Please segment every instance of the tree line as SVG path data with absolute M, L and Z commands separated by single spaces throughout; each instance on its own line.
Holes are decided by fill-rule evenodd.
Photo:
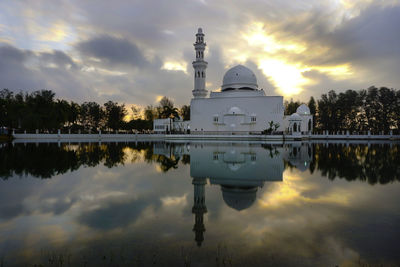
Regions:
M 387 133 L 391 130 L 398 132 L 400 128 L 400 90 L 383 87 L 378 88 L 373 86 L 365 90 L 348 90 L 337 94 L 334 90 L 329 91 L 328 94 L 322 94 L 320 99 L 316 101 L 312 96 L 307 104 L 311 112 L 314 116 L 314 130 L 343 131 L 348 130 L 351 132 L 363 132 L 370 131 L 373 133 L 378 133 L 383 131 Z M 285 114 L 289 115 L 296 112 L 297 107 L 301 105 L 301 101 L 285 101 Z
M 157 118 L 177 118 L 190 119 L 190 106 L 184 105 L 179 109 L 175 107 L 173 101 L 164 96 L 157 106 L 147 105 L 143 110 L 139 107 L 134 105 L 131 108 L 131 116 L 128 116 L 128 110 L 125 104 L 109 101 L 101 105 L 95 102 L 86 102 L 79 104 L 73 101 L 69 102 L 65 100 L 55 98 L 55 93 L 50 90 L 41 90 L 30 93 L 15 93 L 7 89 L 0 90 L 0 127 L 4 126 L 13 129 L 18 129 L 32 131 L 37 129 L 41 132 L 53 132 L 59 129 L 65 130 L 89 132 L 103 130 L 103 131 L 132 130 L 151 130 L 153 127 L 153 120 Z
M 172 100 L 164 96 L 156 106 L 151 105 L 141 108 L 135 105 L 130 107 L 132 116 L 128 116 L 128 110 L 126 106 L 110 100 L 102 105 L 95 102 L 85 102 L 81 104 L 74 102 L 55 98 L 55 93 L 50 90 L 42 90 L 29 93 L 16 93 L 4 88 L 0 93 L 0 126 L 5 126 L 12 129 L 50 131 L 55 131 L 59 129 L 75 131 L 79 130 L 88 132 L 93 131 L 142 130 L 151 130 L 153 126 L 153 120 L 159 118 L 166 118 L 190 120 L 190 106 L 184 105 L 180 108 L 175 107 Z M 314 131 L 338 131 L 363 132 L 370 131 L 374 133 L 391 131 L 398 132 L 400 128 L 400 90 L 372 86 L 365 90 L 348 90 L 339 94 L 332 90 L 326 94 L 322 94 L 320 98 L 316 100 L 312 96 L 307 104 L 314 117 Z M 301 105 L 300 101 L 285 101 L 285 116 L 296 112 L 297 107 Z

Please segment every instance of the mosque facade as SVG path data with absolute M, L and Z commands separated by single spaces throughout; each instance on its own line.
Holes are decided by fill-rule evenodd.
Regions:
M 242 65 L 234 66 L 225 73 L 220 91 L 213 91 L 209 93 L 206 89 L 206 71 L 208 64 L 204 59 L 204 54 L 206 45 L 205 36 L 200 27 L 196 35 L 196 40 L 194 44 L 195 52 L 195 60 L 192 64 L 194 69 L 194 82 L 193 97 L 190 105 L 191 109 L 190 132 L 194 134 L 244 134 L 259 133 L 270 128 L 277 132 L 308 132 L 312 130 L 312 116 L 307 106 L 303 105 L 293 116 L 284 116 L 283 96 L 266 96 L 264 89 L 259 89 L 256 76 L 250 69 Z

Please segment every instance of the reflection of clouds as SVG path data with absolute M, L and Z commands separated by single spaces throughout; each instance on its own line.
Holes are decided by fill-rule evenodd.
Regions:
M 144 209 L 151 203 L 146 199 L 135 199 L 131 200 L 122 202 L 107 202 L 102 205 L 98 208 L 93 210 L 87 211 L 79 215 L 78 220 L 81 223 L 93 228 L 107 230 L 115 228 L 124 227 L 135 221 L 141 214 Z
M 0 181 L 1 200 L 0 207 L 0 237 L 0 249 L 7 252 L 11 249 L 27 251 L 25 255 L 35 257 L 41 248 L 54 249 L 72 248 L 75 256 L 102 249 L 109 252 L 115 244 L 125 246 L 127 257 L 138 254 L 150 255 L 157 250 L 157 260 L 170 263 L 174 266 L 180 265 L 182 247 L 189 249 L 194 246 L 192 205 L 193 197 L 193 187 L 188 165 L 179 164 L 177 168 L 161 174 L 155 171 L 155 162 L 149 163 L 138 162 L 132 165 L 128 163 L 111 169 L 99 165 L 94 168 L 83 168 L 54 177 L 50 180 L 38 180 L 30 177 Z M 283 181 L 275 183 L 265 181 L 264 186 L 258 189 L 258 196 L 253 206 L 238 213 L 223 202 L 220 185 L 205 184 L 207 212 L 204 219 L 206 229 L 201 250 L 196 250 L 193 257 L 205 265 L 215 258 L 218 244 L 226 244 L 229 251 L 234 252 L 234 265 L 277 266 L 351 266 L 360 258 L 364 259 L 382 256 L 391 259 L 397 259 L 395 251 L 399 231 L 395 227 L 400 221 L 398 210 L 400 183 L 374 186 L 358 181 L 348 182 L 342 178 L 331 182 L 316 171 L 312 174 L 292 168 L 283 172 Z M 8 208 L 15 213 L 4 218 Z M 7 245 L 9 250 L 1 249 Z
M 59 245 L 69 239 L 69 235 L 63 227 L 58 225 L 39 225 L 35 227 L 35 231 L 31 231 L 24 235 L 23 240 L 27 249 L 23 251 L 24 255 L 30 257 L 35 257 L 36 251 L 36 247 L 38 244 L 38 240 L 40 240 L 41 245 L 51 246 L 55 246 Z
M 330 192 L 325 192 L 316 196 L 309 192 L 319 192 L 319 186 L 295 173 L 285 172 L 283 182 L 281 183 L 276 183 L 270 186 L 268 191 L 265 192 L 260 198 L 260 204 L 262 207 L 267 209 L 272 208 L 281 208 L 282 205 L 296 205 L 325 203 L 326 204 L 336 204 L 345 206 L 349 204 L 349 199 L 353 194 L 344 189 L 333 187 Z
M 180 197 L 176 196 L 176 197 L 169 196 L 161 198 L 161 201 L 163 205 L 168 206 L 179 206 L 186 205 L 187 203 L 187 194 L 184 194 L 184 195 Z

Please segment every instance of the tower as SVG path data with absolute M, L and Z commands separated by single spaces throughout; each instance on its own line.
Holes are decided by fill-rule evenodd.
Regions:
M 195 233 L 195 242 L 196 240 L 198 246 L 200 247 L 202 242 L 204 239 L 203 234 L 205 231 L 204 221 L 203 217 L 207 210 L 205 203 L 205 190 L 206 178 L 193 178 L 192 184 L 194 185 L 194 204 L 191 212 L 195 214 L 195 224 L 193 228 L 193 230 Z
M 196 60 L 192 63 L 194 70 L 194 90 L 192 91 L 194 98 L 203 98 L 207 96 L 207 90 L 205 90 L 205 83 L 207 63 L 204 59 L 204 52 L 206 44 L 204 41 L 204 35 L 201 28 L 199 28 L 197 33 L 196 36 L 196 41 L 194 44 L 196 55 Z

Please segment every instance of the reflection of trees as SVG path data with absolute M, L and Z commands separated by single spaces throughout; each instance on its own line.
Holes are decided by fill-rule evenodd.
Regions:
M 172 168 L 174 169 L 178 168 L 178 165 L 180 158 L 173 155 L 172 151 L 174 150 L 175 146 L 175 144 L 166 144 L 169 154 L 168 156 L 164 155 L 154 154 L 153 151 L 152 147 L 149 147 L 149 148 L 145 150 L 145 155 L 144 157 L 146 162 L 150 163 L 155 162 L 161 165 L 160 166 L 160 167 L 163 172 L 166 172 Z
M 171 169 L 171 168 L 176 169 L 178 168 L 178 164 L 180 159 L 181 158 L 177 157 L 176 158 L 173 156 L 170 158 L 163 155 L 156 155 L 155 160 L 155 162 L 159 163 L 162 171 L 165 172 L 166 172 Z
M 275 145 L 267 144 L 263 144 L 261 145 L 265 150 L 269 151 L 269 157 L 272 158 L 277 157 L 279 155 L 279 151 L 278 151 L 276 146 Z
M 186 154 L 185 154 L 181 156 L 183 157 L 182 158 L 181 160 L 182 164 L 186 165 L 189 164 L 190 164 L 190 155 Z
M 400 150 L 398 145 L 381 144 L 361 145 L 332 144 L 326 145 L 320 144 L 316 144 L 314 149 L 315 153 L 315 164 L 317 169 L 320 170 L 322 175 L 327 177 L 332 180 L 337 177 L 344 178 L 349 181 L 356 180 L 368 181 L 368 183 L 373 184 L 379 183 L 384 184 L 395 181 L 400 181 L 400 169 L 399 165 L 400 159 Z
M 123 164 L 128 159 L 127 150 L 133 154 L 131 161 L 134 162 L 142 159 L 138 155 L 144 155 L 144 161 L 148 163 L 155 163 L 159 164 L 162 171 L 167 172 L 168 170 L 178 168 L 179 158 L 170 153 L 170 156 L 160 155 L 153 154 L 153 143 L 106 143 L 100 144 L 96 143 L 73 145 L 52 143 L 48 144 L 33 144 L 35 143 L 7 145 L 0 149 L 0 178 L 7 179 L 15 175 L 19 176 L 30 175 L 40 178 L 50 178 L 55 175 L 64 173 L 75 170 L 82 166 L 86 166 L 93 167 L 102 164 L 110 168 Z M 183 164 L 191 161 L 188 156 L 182 159 Z
M 117 143 L 111 143 L 106 146 L 107 148 L 107 152 L 109 152 L 105 154 L 105 159 L 104 165 L 110 168 L 117 166 L 119 164 L 123 164 L 126 157 L 125 153 L 123 150 L 125 146 L 123 144 Z
M 74 151 L 61 149 L 57 144 L 49 144 L 36 146 L 35 144 L 28 144 L 25 146 L 21 144 L 13 146 L 10 145 L 6 146 L 0 150 L 0 175 L 4 180 L 14 175 L 23 176 L 29 174 L 35 177 L 49 178 L 55 175 L 65 173 L 69 170 L 76 170 L 80 165 L 77 153 Z

